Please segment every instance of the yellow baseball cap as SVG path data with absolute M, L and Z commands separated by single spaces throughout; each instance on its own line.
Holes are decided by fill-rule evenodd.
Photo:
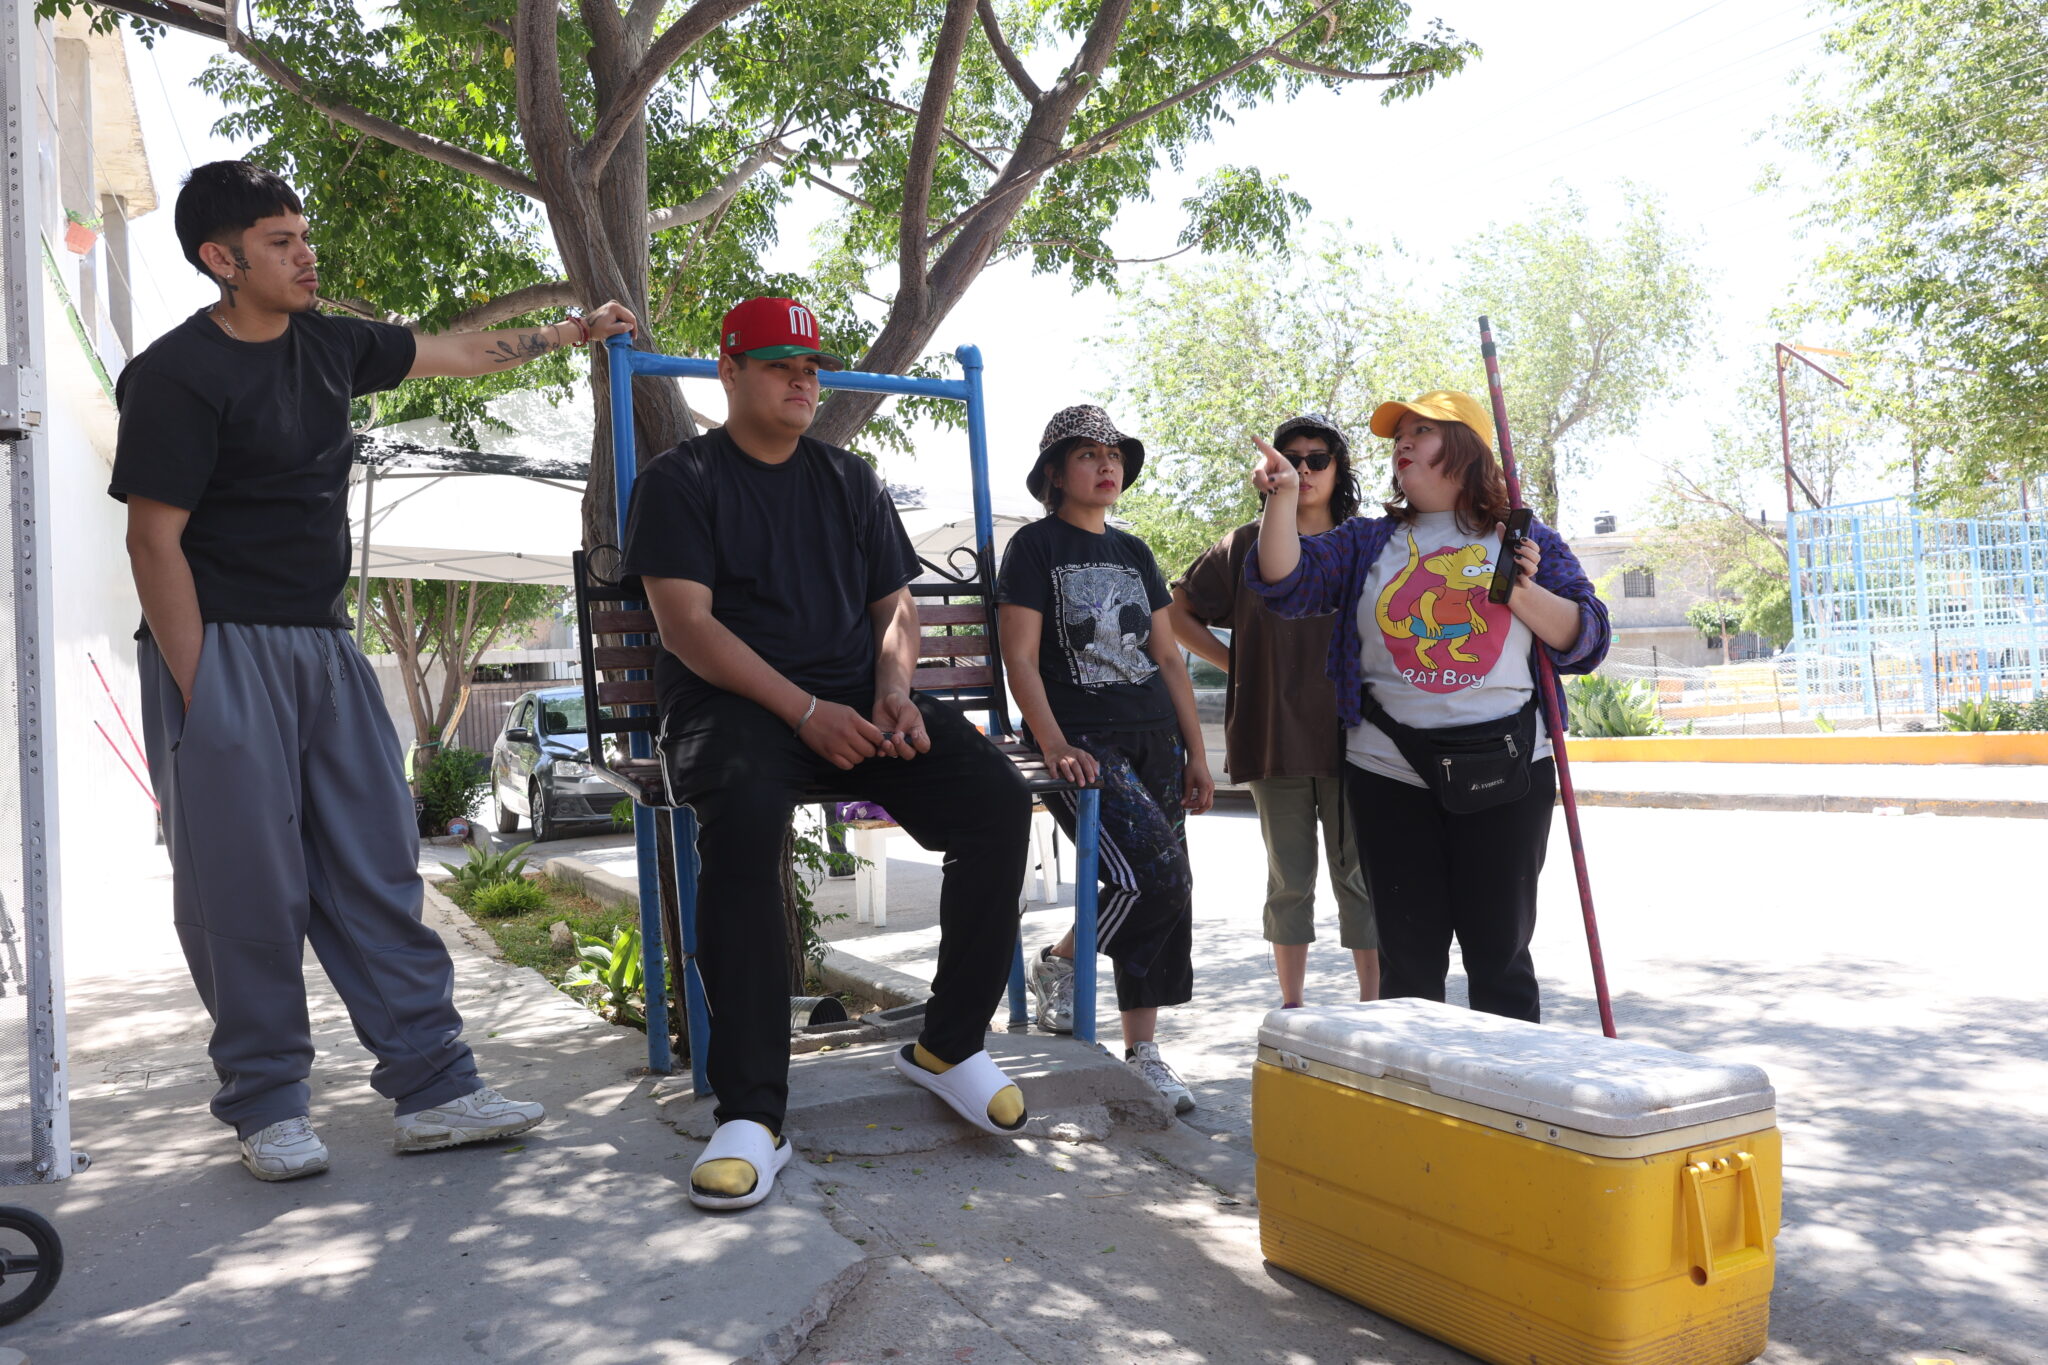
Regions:
M 1467 426 L 1480 436 L 1490 450 L 1495 449 L 1495 430 L 1488 407 L 1469 394 L 1459 391 L 1438 390 L 1425 393 L 1410 401 L 1389 401 L 1380 405 L 1371 415 L 1369 427 L 1373 435 L 1390 439 L 1402 414 L 1409 413 L 1439 421 L 1457 421 Z

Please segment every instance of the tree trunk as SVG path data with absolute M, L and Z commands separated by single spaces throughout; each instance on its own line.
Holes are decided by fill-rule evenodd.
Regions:
M 786 827 L 782 847 L 782 864 L 781 871 L 784 921 L 786 934 L 790 991 L 791 996 L 804 994 L 808 976 L 808 969 L 795 866 L 795 840 L 794 815 Z

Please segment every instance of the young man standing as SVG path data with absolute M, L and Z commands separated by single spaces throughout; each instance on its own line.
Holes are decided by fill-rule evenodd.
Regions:
M 1334 689 L 1324 670 L 1334 618 L 1282 619 L 1244 585 L 1244 565 L 1260 533 L 1256 520 L 1224 536 L 1197 559 L 1174 587 L 1169 613 L 1181 645 L 1229 674 L 1225 716 L 1226 768 L 1232 779 L 1251 787 L 1269 860 L 1263 931 L 1272 949 L 1283 1009 L 1303 1004 L 1308 947 L 1314 939 L 1314 898 L 1318 878 L 1317 825 L 1322 827 L 1324 855 L 1336 896 L 1342 944 L 1352 953 L 1360 1001 L 1377 999 L 1379 983 L 1378 933 L 1350 821 L 1344 817 L 1341 790 L 1343 736 L 1334 719 Z M 1280 423 L 1272 442 L 1298 474 L 1297 528 L 1301 536 L 1321 535 L 1358 512 L 1362 496 L 1345 437 L 1332 419 L 1304 414 Z M 1212 625 L 1232 628 L 1228 645 L 1214 634 Z
M 698 957 L 714 1025 L 706 1061 L 720 1125 L 691 1174 L 691 1202 L 710 1209 L 744 1208 L 765 1198 L 791 1153 L 781 1133 L 788 1093 L 788 961 L 781 909 L 780 859 L 791 810 L 820 786 L 881 804 L 923 846 L 945 852 L 938 967 L 920 1041 L 901 1049 L 897 1069 L 987 1133 L 1013 1134 L 1025 1123 L 1024 1099 L 987 1054 L 984 1035 L 1003 990 L 1016 939 L 1032 798 L 1015 768 L 952 707 L 910 691 L 921 629 L 909 589 L 917 561 L 883 484 L 861 458 L 806 436 L 820 397 L 819 371 L 843 364 L 820 350 L 815 316 L 791 298 L 753 298 L 731 309 L 721 327 L 719 374 L 729 404 L 726 424 L 652 459 L 636 480 L 625 538 L 625 570 L 641 575 L 665 649 L 655 668 L 669 797 L 694 809 L 699 824 Z
M 260 1180 L 288 1180 L 326 1170 L 328 1152 L 308 1123 L 311 1040 L 301 960 L 308 939 L 374 1057 L 373 1088 L 394 1102 L 399 1152 L 431 1150 L 521 1132 L 543 1120 L 541 1105 L 509 1101 L 481 1083 L 453 1001 L 453 964 L 436 932 L 422 924 L 418 845 L 399 745 L 371 669 L 352 643 L 344 595 L 350 560 L 347 509 L 351 400 L 416 376 L 477 377 L 634 324 L 619 304 L 546 328 L 420 337 L 399 326 L 318 313 L 316 259 L 300 199 L 280 177 L 244 162 L 217 162 L 194 169 L 176 203 L 176 227 L 186 258 L 219 287 L 219 298 L 136 356 L 119 378 L 120 431 L 110 494 L 128 505 L 127 545 L 145 624 L 138 634 L 145 742 L 174 870 L 174 921 L 198 991 L 215 1023 L 208 1051 L 222 1083 L 211 1112 L 237 1130 L 243 1164 Z

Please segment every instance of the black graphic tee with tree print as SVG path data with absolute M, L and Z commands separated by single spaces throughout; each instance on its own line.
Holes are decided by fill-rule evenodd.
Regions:
M 1168 605 L 1170 593 L 1148 547 L 1138 538 L 1113 527 L 1098 535 L 1050 515 L 1019 530 L 1008 546 L 997 581 L 997 602 L 1029 608 L 1043 614 L 1038 665 L 1053 714 L 1064 734 L 1165 729 L 1176 724 L 1171 698 L 1150 652 L 1152 613 Z

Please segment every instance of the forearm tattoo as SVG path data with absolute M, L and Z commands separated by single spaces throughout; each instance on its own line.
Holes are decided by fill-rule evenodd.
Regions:
M 555 348 L 556 344 L 544 330 L 499 337 L 486 351 L 486 356 L 494 365 L 507 366 L 523 364 L 536 359 Z

